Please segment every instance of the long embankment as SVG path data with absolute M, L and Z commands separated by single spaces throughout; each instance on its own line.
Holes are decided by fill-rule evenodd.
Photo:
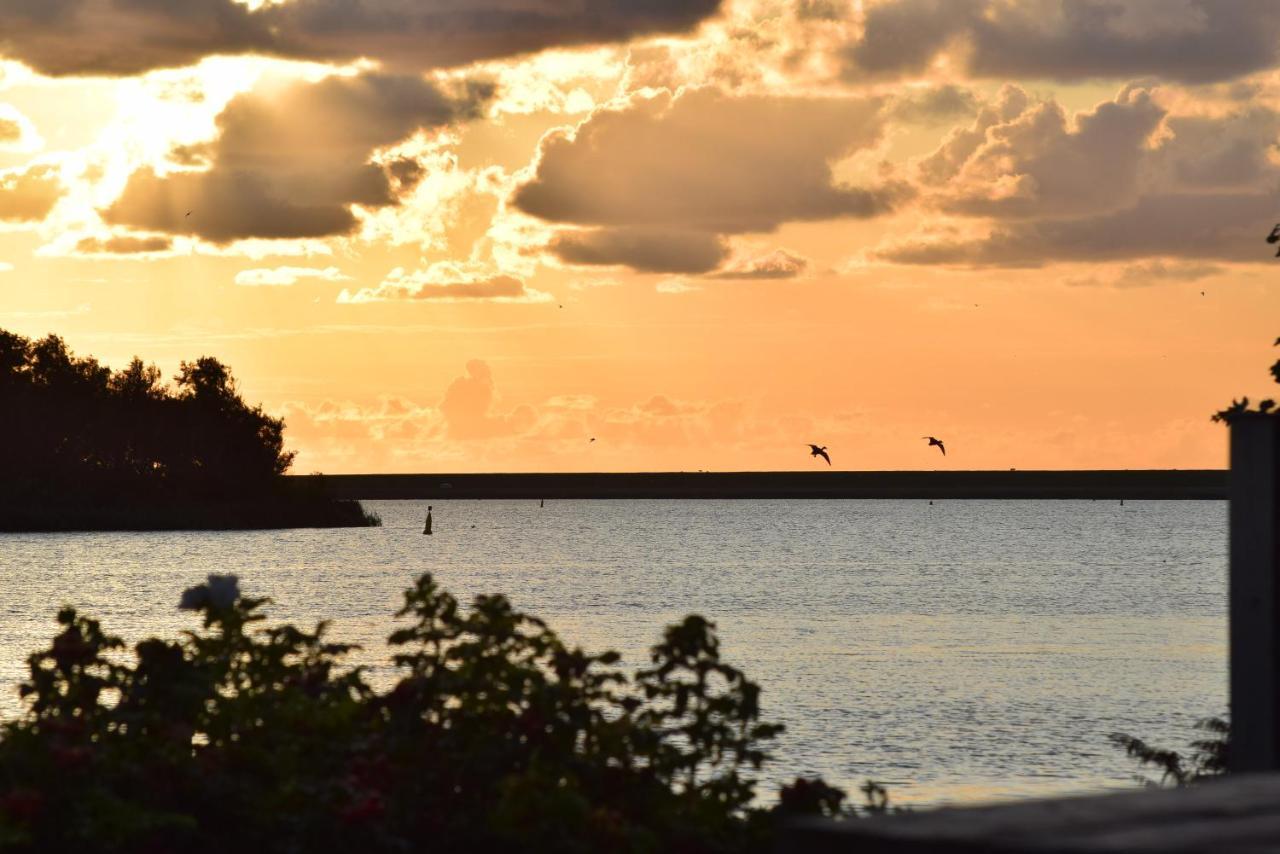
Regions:
M 1010 471 L 722 472 L 487 474 L 320 475 L 320 489 L 333 498 L 374 500 L 385 499 L 787 499 L 888 498 L 919 499 L 1226 499 L 1227 470 Z M 293 478 L 302 481 L 314 476 Z

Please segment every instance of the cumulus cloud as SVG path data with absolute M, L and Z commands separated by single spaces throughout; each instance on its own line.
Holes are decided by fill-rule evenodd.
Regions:
M 316 83 L 294 82 L 278 88 L 255 90 L 232 99 L 217 120 L 219 135 L 208 147 L 207 157 L 212 166 L 206 171 L 174 171 L 162 175 L 149 168 L 133 173 L 120 197 L 103 213 L 106 221 L 160 232 L 194 235 L 218 244 L 251 238 L 295 239 L 347 234 L 359 225 L 351 206 L 381 207 L 396 204 L 399 191 L 415 179 L 413 170 L 397 159 L 386 165 L 370 162 L 375 151 L 423 130 L 474 117 L 493 92 L 486 86 L 472 85 L 456 96 L 418 77 L 367 74 L 356 77 L 330 77 Z
M 530 428 L 536 420 L 535 412 L 528 406 L 518 407 L 508 415 L 493 412 L 495 401 L 495 387 L 491 368 L 485 361 L 471 360 L 466 365 L 466 374 L 454 380 L 447 389 L 439 407 L 444 419 L 448 437 L 459 439 L 482 439 L 522 432 Z
M 349 276 L 344 275 L 338 267 L 332 266 L 321 268 L 290 266 L 284 266 L 273 268 L 260 268 L 245 270 L 237 273 L 234 280 L 236 285 L 247 286 L 293 286 L 303 279 L 317 279 L 330 282 L 350 280 Z
M 342 62 L 368 57 L 388 67 L 420 71 L 533 52 L 548 48 L 625 40 L 637 35 L 686 31 L 717 11 L 721 0 L 589 0 L 585 3 L 567 3 L 557 0 L 304 0 L 250 6 L 236 0 L 184 0 L 170 3 L 136 0 L 0 0 L 0 55 L 16 59 L 47 75 L 130 75 L 157 68 L 189 65 L 208 55 L 254 54 Z
M 489 270 L 483 265 L 442 262 L 422 270 L 412 271 L 396 268 L 376 288 L 362 288 L 353 292 L 345 289 L 338 296 L 338 303 L 352 304 L 403 300 L 449 302 L 482 301 L 505 303 L 538 303 L 551 301 L 552 295 L 527 287 L 521 279 Z
M 922 164 L 920 172 L 932 181 L 947 180 L 948 188 L 944 208 L 957 214 L 998 216 L 1066 215 L 1117 206 L 1133 199 L 1147 141 L 1166 114 L 1145 90 L 1127 90 L 1118 97 L 1070 120 L 1061 105 L 1051 101 L 1031 104 L 1022 92 L 1011 87 L 1003 93 L 996 109 L 982 111 L 972 127 L 950 136 L 939 150 Z M 1004 122 L 997 120 L 1013 104 L 1023 104 L 1025 109 Z
M 1280 47 L 1280 18 L 1270 0 L 1024 0 L 1014 3 L 997 0 L 887 0 L 867 9 L 862 34 L 847 50 L 850 77 L 921 73 L 944 53 L 974 76 L 992 78 L 1045 78 L 1066 81 L 1106 78 L 1124 79 L 1149 75 L 1186 83 L 1207 83 L 1245 75 L 1275 65 Z
M 0 221 L 13 222 L 37 222 L 45 218 L 65 192 L 58 167 L 50 164 L 37 164 L 29 166 L 0 172 Z
M 550 249 L 563 260 L 583 264 L 620 264 L 655 272 L 704 272 L 717 266 L 728 255 L 720 235 L 771 231 L 786 222 L 874 216 L 887 212 L 907 194 L 903 185 L 850 186 L 835 180 L 832 163 L 878 142 L 885 127 L 880 99 L 761 96 L 733 96 L 709 87 L 674 96 L 669 93 L 634 99 L 622 107 L 599 110 L 575 129 L 556 132 L 544 137 L 535 174 L 515 191 L 512 202 L 521 211 L 551 222 L 597 227 L 594 231 L 569 231 L 554 240 Z
M 1033 101 L 1017 87 L 1008 87 L 980 113 L 973 125 L 954 132 L 916 170 L 929 202 L 948 214 L 972 219 L 929 223 L 915 234 L 885 242 L 871 256 L 903 264 L 1028 267 L 1070 260 L 1097 261 L 1155 258 L 1257 261 L 1258 224 L 1269 224 L 1280 201 L 1280 165 L 1274 158 L 1274 141 L 1280 129 L 1280 113 L 1255 105 L 1227 114 L 1170 115 L 1144 90 L 1127 88 L 1115 99 L 1068 120 L 1057 103 Z
M 778 249 L 764 255 L 743 259 L 707 277 L 717 279 L 754 280 L 786 279 L 795 278 L 803 274 L 809 265 L 808 259 L 784 249 Z

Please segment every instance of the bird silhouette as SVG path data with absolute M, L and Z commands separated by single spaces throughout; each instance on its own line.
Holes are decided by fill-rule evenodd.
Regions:
M 184 218 L 190 217 L 190 216 L 193 212 L 192 210 L 188 210 L 185 215 Z
M 589 440 L 589 443 L 593 443 L 596 442 L 596 438 L 595 437 L 591 437 Z
M 811 456 L 816 457 L 820 456 L 827 461 L 828 465 L 832 465 L 825 446 L 820 447 L 814 444 L 810 443 L 809 446 L 811 450 Z
M 1276 224 L 1273 228 L 1270 234 L 1266 237 L 1266 243 L 1273 244 L 1280 242 L 1280 224 Z M 1280 249 L 1278 249 L 1276 257 L 1280 257 Z
M 928 441 L 928 446 L 938 446 L 944 457 L 946 454 L 945 448 L 942 440 L 936 438 L 931 436 L 924 436 Z

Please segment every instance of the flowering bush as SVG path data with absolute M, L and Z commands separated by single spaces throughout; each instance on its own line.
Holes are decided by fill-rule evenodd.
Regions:
M 466 610 L 427 574 L 408 590 L 399 616 L 411 622 L 390 637 L 399 679 L 386 693 L 370 687 L 361 669 L 341 665 L 349 646 L 326 641 L 324 623 L 309 632 L 290 625 L 262 628 L 264 600 L 241 596 L 235 576 L 216 576 L 184 593 L 180 605 L 203 616 L 203 629 L 171 642 L 152 638 L 136 645 L 132 663 L 122 663 L 121 642 L 70 607 L 57 614 L 61 630 L 47 650 L 30 655 L 25 715 L 0 729 L 0 849 L 7 851 L 481 851 L 488 850 L 717 852 L 767 849 L 778 812 L 837 813 L 844 793 L 818 782 L 797 782 L 772 812 L 754 806 L 755 774 L 768 757 L 765 746 L 782 728 L 760 721 L 759 687 L 721 659 L 713 624 L 695 615 L 667 629 L 645 669 L 624 675 L 615 652 L 592 655 L 566 645 L 540 620 L 515 610 L 503 596 L 481 596 Z

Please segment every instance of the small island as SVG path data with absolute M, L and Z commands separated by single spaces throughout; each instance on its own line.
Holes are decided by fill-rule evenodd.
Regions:
M 230 369 L 213 356 L 182 363 L 172 385 L 164 384 L 160 370 L 137 359 L 116 372 L 91 357 L 77 357 L 56 334 L 34 341 L 0 329 L 0 531 L 247 529 L 372 526 L 380 523 L 357 502 L 327 497 L 318 478 L 283 478 L 295 455 L 284 448 L 283 421 L 242 400 Z

